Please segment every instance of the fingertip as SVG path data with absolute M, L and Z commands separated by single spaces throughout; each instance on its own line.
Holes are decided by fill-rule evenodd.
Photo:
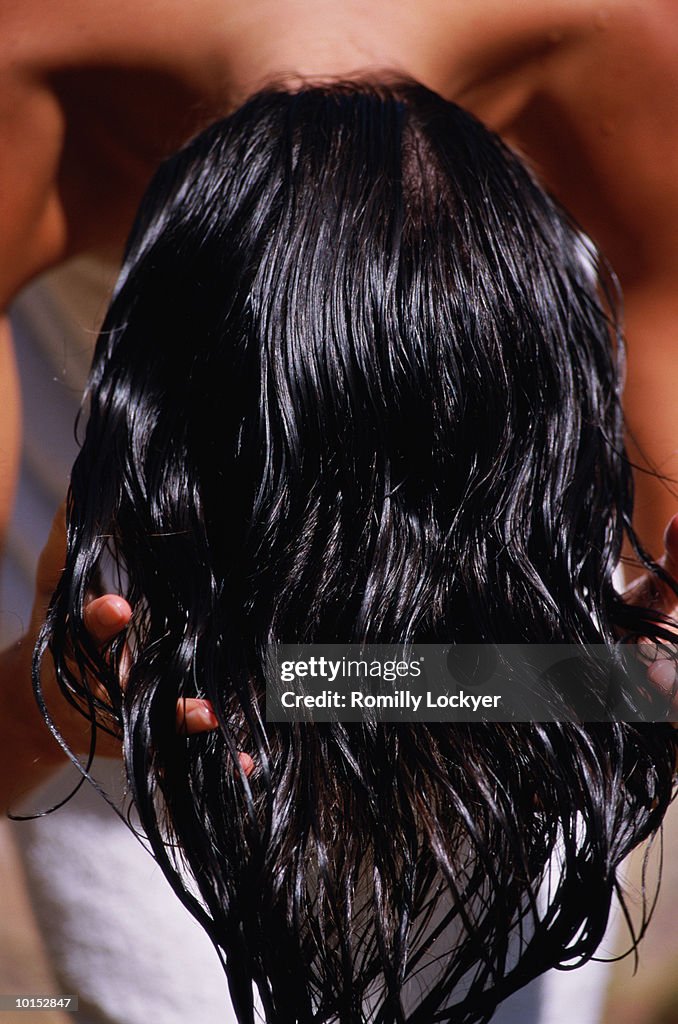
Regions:
M 212 731 L 218 727 L 218 720 L 210 700 L 199 698 L 187 698 L 179 701 L 177 707 L 177 730 L 187 736 Z M 241 769 L 247 778 L 254 770 L 255 764 L 253 758 L 246 752 L 238 751 L 238 759 Z
M 86 628 L 97 640 L 102 641 L 110 639 L 127 626 L 132 616 L 132 609 L 126 600 L 120 596 L 111 594 L 97 598 L 90 602 L 85 609 L 84 620 Z
M 673 691 L 677 681 L 676 672 L 676 666 L 673 661 L 665 658 L 659 658 L 650 665 L 647 671 L 648 677 L 655 686 L 667 695 L 673 695 Z
M 186 734 L 192 735 L 204 732 L 212 731 L 218 727 L 218 720 L 209 701 L 204 699 L 194 698 L 188 698 L 184 700 L 180 700 L 177 707 L 177 725 L 180 730 L 185 730 Z

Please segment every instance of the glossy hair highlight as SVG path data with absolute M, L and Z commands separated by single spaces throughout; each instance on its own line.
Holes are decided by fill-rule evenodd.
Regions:
M 89 415 L 70 493 L 67 561 L 37 656 L 49 645 L 63 690 L 99 715 L 111 708 L 121 731 L 134 802 L 161 868 L 222 953 L 239 1020 L 254 1022 L 253 983 L 268 1022 L 486 1022 L 499 1001 L 552 965 L 591 958 L 604 934 L 620 861 L 659 827 L 671 797 L 676 744 L 670 727 L 618 724 L 426 725 L 271 725 L 263 717 L 263 668 L 268 642 L 462 642 L 617 643 L 621 628 L 651 637 L 664 635 L 661 617 L 623 604 L 611 580 L 631 518 L 632 490 L 619 398 L 623 347 L 596 251 L 509 148 L 470 115 L 415 84 L 382 88 L 359 84 L 263 92 L 197 138 L 160 168 L 140 208 L 114 298 L 98 342 L 88 393 Z M 134 611 L 131 666 L 124 694 L 117 679 L 121 641 L 102 654 L 87 639 L 82 612 L 98 569 L 112 557 Z M 176 700 L 193 695 L 210 699 L 221 724 L 213 734 L 186 738 L 175 731 Z M 111 707 L 90 694 L 88 668 L 107 688 Z M 237 751 L 251 753 L 256 770 L 246 778 Z

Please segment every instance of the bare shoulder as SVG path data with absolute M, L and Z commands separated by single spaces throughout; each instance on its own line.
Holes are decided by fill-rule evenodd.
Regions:
M 119 0 L 113 5 L 101 0 L 8 0 L 0 6 L 0 215 L 3 225 L 3 243 L 0 249 L 0 308 L 32 275 L 79 250 L 97 248 L 114 249 L 122 243 L 142 191 L 159 160 L 182 143 L 202 121 L 213 119 L 224 90 L 220 27 L 213 0 L 198 0 L 191 4 L 165 0 L 140 4 Z M 214 32 L 208 38 L 210 18 Z
M 143 4 L 125 0 L 118 0 L 113 4 L 100 0 L 63 0 L 59 4 L 49 0 L 5 0 L 0 7 L 0 62 L 5 63 L 9 58 L 40 73 L 46 70 L 97 63 L 134 64 L 150 65 L 173 62 L 177 51 L 189 52 L 192 43 L 197 43 L 204 59 L 204 41 L 212 34 L 217 48 L 222 32 L 235 30 L 239 5 L 227 0 L 221 4 L 214 0 L 196 0 L 189 4 L 174 0 L 151 0 Z
M 509 129 L 568 207 L 601 242 L 628 286 L 642 278 L 678 268 L 678 0 L 618 0 L 594 11 L 591 28 L 576 44 L 543 63 L 533 92 Z

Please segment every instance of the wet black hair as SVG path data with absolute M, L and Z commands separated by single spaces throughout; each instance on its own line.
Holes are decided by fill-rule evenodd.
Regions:
M 500 1000 L 551 966 L 590 959 L 605 932 L 620 861 L 659 827 L 672 793 L 676 741 L 670 727 L 611 723 L 272 725 L 263 718 L 263 667 L 268 642 L 617 643 L 622 632 L 662 636 L 661 617 L 624 604 L 612 583 L 634 500 L 619 401 L 624 355 L 609 277 L 593 246 L 509 148 L 468 113 L 421 87 L 406 83 L 389 87 L 360 84 L 264 90 L 161 166 L 142 204 L 94 357 L 83 446 L 73 471 L 68 513 L 68 558 L 36 656 L 50 647 L 63 690 L 101 716 L 108 705 L 91 694 L 88 667 L 106 688 L 121 733 L 133 801 L 162 870 L 221 952 L 240 1021 L 254 1021 L 253 984 L 268 1022 L 486 1022 Z M 121 640 L 104 653 L 95 651 L 83 625 L 83 607 L 100 565 L 112 559 L 134 612 L 129 675 L 124 693 L 118 675 Z M 178 698 L 209 697 L 221 724 L 214 733 L 187 738 L 175 729 Z M 251 753 L 256 767 L 249 779 L 238 762 L 239 749 Z

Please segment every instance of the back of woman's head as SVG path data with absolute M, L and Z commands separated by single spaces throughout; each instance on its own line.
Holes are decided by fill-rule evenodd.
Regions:
M 621 352 L 594 249 L 507 148 L 468 114 L 414 84 L 383 88 L 355 85 L 265 92 L 207 131 L 160 169 L 143 202 L 93 364 L 86 436 L 72 478 L 68 559 L 47 630 L 63 686 L 80 693 L 87 685 L 60 652 L 70 646 L 81 666 L 94 662 L 121 727 L 135 803 L 164 871 L 225 955 L 232 994 L 243 1020 L 252 1021 L 252 981 L 269 1022 L 487 1020 L 497 1001 L 550 965 L 591 956 L 604 932 L 620 859 L 659 825 L 670 796 L 674 749 L 670 728 L 623 725 L 270 725 L 263 718 L 263 667 L 269 642 L 614 642 L 620 625 L 653 637 L 661 629 L 648 613 L 625 609 L 611 582 L 632 505 L 618 396 Z M 108 661 L 90 646 L 81 620 L 84 602 L 100 565 L 112 556 L 135 611 L 130 669 L 124 694 L 118 684 L 116 648 Z M 175 706 L 181 696 L 208 697 L 219 717 L 220 730 L 203 738 L 176 735 Z M 542 882 L 554 855 L 563 867 L 545 896 Z M 239 766 L 237 750 L 249 751 L 257 767 L 249 780 Z

